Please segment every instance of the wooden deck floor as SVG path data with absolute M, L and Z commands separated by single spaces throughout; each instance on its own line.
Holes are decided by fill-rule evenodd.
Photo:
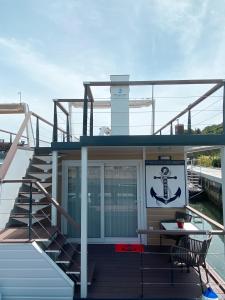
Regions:
M 142 298 L 155 299 L 195 299 L 201 297 L 201 290 L 197 273 L 192 268 L 189 273 L 179 270 L 175 271 L 175 285 L 171 285 L 170 269 L 169 255 L 162 254 L 162 252 L 168 252 L 169 249 L 165 247 L 153 247 L 147 249 L 156 254 L 144 254 L 144 266 L 152 268 L 149 270 L 143 270 L 143 296 L 142 291 L 140 265 L 140 254 L 136 253 L 115 253 L 113 245 L 89 245 L 88 251 L 90 260 L 92 260 L 96 263 L 95 280 L 88 290 L 88 298 L 103 299 L 129 299 Z M 77 296 L 79 292 L 77 288 L 76 292 Z M 221 290 L 221 295 L 224 300 L 223 295 Z

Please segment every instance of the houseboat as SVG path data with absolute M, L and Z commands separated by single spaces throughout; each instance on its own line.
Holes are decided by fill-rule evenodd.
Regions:
M 2 141 L 3 146 L 10 145 L 0 169 L 0 227 L 0 294 L 3 300 L 34 299 L 74 299 L 78 298 L 103 299 L 137 299 L 141 298 L 156 299 L 201 299 L 202 295 L 211 288 L 220 298 L 224 299 L 225 288 L 224 226 L 209 218 L 189 205 L 187 165 L 187 153 L 207 149 L 216 148 L 221 149 L 222 171 L 222 178 L 225 178 L 225 121 L 223 134 L 217 135 L 193 134 L 192 112 L 205 101 L 214 95 L 221 98 L 221 112 L 224 121 L 225 107 L 224 79 L 189 80 L 130 81 L 128 75 L 111 75 L 109 81 L 99 82 L 84 82 L 84 97 L 80 99 L 54 99 L 54 118 L 52 123 L 28 109 L 27 104 L 0 104 L 0 114 L 23 114 L 24 118 L 18 131 L 14 133 L 3 129 L 0 130 L 11 137 L 11 141 Z M 164 95 L 172 88 L 184 89 L 184 97 L 189 89 L 194 91 L 197 85 L 203 94 L 169 120 L 165 117 L 157 120 L 157 102 L 156 89 L 162 88 Z M 130 97 L 134 87 L 140 90 L 149 91 L 150 97 Z M 147 131 L 140 126 L 137 121 L 147 121 L 149 125 Z M 211 262 L 211 257 L 219 259 L 220 264 L 216 268 Z M 223 242 L 220 250 L 215 245 L 216 238 Z M 185 130 L 180 122 L 183 116 L 186 121 Z M 225 221 L 225 193 L 222 196 Z M 172 100 L 168 98 L 169 104 L 166 109 L 173 105 Z M 165 121 L 164 126 L 157 125 Z M 47 139 L 47 132 L 51 133 Z

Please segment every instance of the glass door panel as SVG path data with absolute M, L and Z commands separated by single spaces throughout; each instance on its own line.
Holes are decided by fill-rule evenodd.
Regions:
M 101 228 L 100 208 L 101 198 L 101 181 L 100 183 L 101 175 L 101 168 L 97 166 L 89 166 L 88 169 L 88 238 L 100 238 Z M 80 224 L 81 218 L 81 166 L 74 166 L 72 167 L 68 167 L 68 211 L 77 223 Z M 80 230 L 75 230 L 69 223 L 67 229 L 69 237 L 78 238 L 80 237 Z
M 137 237 L 136 229 L 137 231 L 137 166 L 105 166 L 104 171 L 104 209 L 105 217 L 104 215 L 105 225 L 104 227 L 105 231 L 105 237 Z

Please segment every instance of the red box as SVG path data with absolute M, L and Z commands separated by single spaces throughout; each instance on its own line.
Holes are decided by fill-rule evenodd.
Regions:
M 115 252 L 136 252 L 141 253 L 139 252 L 144 252 L 144 245 L 142 244 L 116 244 L 115 247 Z

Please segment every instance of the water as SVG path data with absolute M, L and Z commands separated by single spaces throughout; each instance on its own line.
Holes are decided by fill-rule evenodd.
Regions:
M 214 235 L 207 255 L 207 261 L 216 272 L 225 280 L 225 264 L 224 241 L 224 237 L 222 236 Z M 191 203 L 190 204 L 192 207 L 208 216 L 212 219 L 220 223 L 221 224 L 223 224 L 223 218 L 222 209 L 220 209 L 210 202 L 207 198 L 208 197 L 203 197 L 200 199 L 198 199 Z M 206 221 L 199 218 L 194 217 L 193 220 L 194 224 L 200 229 L 205 230 L 209 230 L 216 229 L 216 228 Z

